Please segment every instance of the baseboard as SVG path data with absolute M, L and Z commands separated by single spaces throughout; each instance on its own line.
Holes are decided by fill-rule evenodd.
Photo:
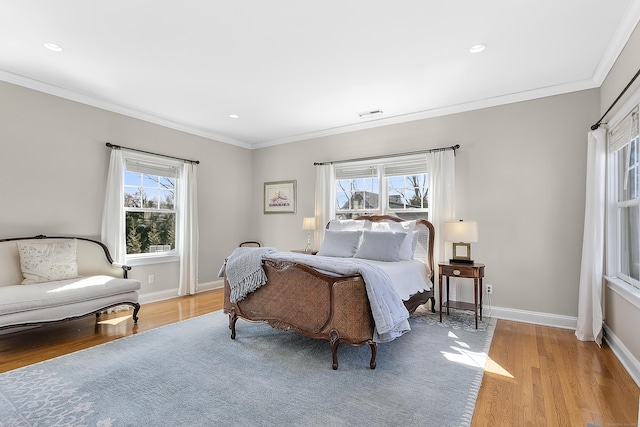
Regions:
M 604 326 L 605 334 L 604 336 L 605 340 L 616 356 L 638 386 L 640 387 L 640 361 L 636 359 L 633 355 L 625 346 L 619 338 L 614 334 L 610 328 L 609 329 L 606 324 Z
M 215 289 L 219 289 L 224 287 L 224 281 L 225 280 L 221 279 L 220 280 L 212 281 L 211 282 L 199 283 L 197 287 L 198 289 L 198 293 Z
M 142 305 L 146 304 L 165 300 L 177 297 L 178 295 L 178 288 L 173 288 L 175 289 L 171 289 L 150 293 L 139 294 L 139 303 Z
M 483 309 L 486 315 L 500 319 L 516 321 L 533 324 L 556 327 L 575 330 L 577 326 L 577 318 L 575 317 L 513 309 L 500 307 L 487 307 Z M 604 326 L 605 334 L 605 340 L 613 352 L 632 378 L 636 384 L 640 387 L 640 361 L 636 359 L 633 355 L 606 325 Z
M 492 307 L 485 306 L 483 309 L 483 314 L 500 319 L 508 320 L 540 325 L 556 327 L 566 329 L 571 329 L 575 330 L 577 326 L 577 317 L 560 315 L 548 313 L 528 311 L 494 306 Z
M 577 321 L 577 317 L 566 316 L 548 313 L 528 311 L 501 307 L 495 307 L 485 306 L 483 310 L 484 315 L 490 317 L 521 322 L 562 328 L 576 330 Z M 139 300 L 141 304 L 161 301 L 177 297 L 178 289 L 177 288 L 157 292 L 144 294 L 140 295 Z M 224 286 L 224 280 L 217 280 L 198 284 L 198 293 L 221 288 Z
M 170 289 L 156 292 L 140 294 L 139 299 L 140 304 L 145 304 L 149 303 L 162 301 L 178 297 L 178 288 Z M 216 280 L 218 281 L 207 282 L 198 284 L 198 293 L 211 290 L 221 288 L 225 285 L 223 280 Z

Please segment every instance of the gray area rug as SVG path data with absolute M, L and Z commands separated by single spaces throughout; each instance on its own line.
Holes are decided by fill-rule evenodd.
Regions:
M 332 370 L 330 347 L 327 341 L 309 339 L 293 332 L 278 331 L 267 325 L 238 321 L 236 341 L 229 338 L 228 317 L 220 311 L 115 341 L 0 375 L 0 426 L 214 426 L 389 426 L 393 425 L 452 426 L 469 425 L 482 378 L 484 363 L 492 337 L 495 321 L 485 318 L 478 330 L 474 330 L 472 312 L 454 312 L 439 324 L 438 314 L 419 309 L 410 320 L 412 331 L 390 343 L 378 345 L 377 369 L 369 369 L 370 348 L 341 345 L 338 350 L 339 370 Z

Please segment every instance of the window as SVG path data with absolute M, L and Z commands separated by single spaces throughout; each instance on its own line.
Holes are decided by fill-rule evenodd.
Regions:
M 176 250 L 176 230 L 177 214 L 176 188 L 179 177 L 179 169 L 170 163 L 164 164 L 148 162 L 133 158 L 126 158 L 124 174 L 124 205 L 126 228 L 126 252 L 127 256 L 141 257 L 145 254 L 164 255 L 174 255 Z
M 363 162 L 337 165 L 335 169 L 336 203 L 336 219 L 349 219 L 366 214 L 393 214 L 405 219 L 428 218 L 428 177 L 425 158 L 421 156 L 396 160 L 390 159 L 373 163 Z
M 610 192 L 613 198 L 614 243 L 617 277 L 639 288 L 640 285 L 640 142 L 638 119 L 638 108 L 636 107 L 629 115 L 613 128 L 609 135 L 610 169 Z

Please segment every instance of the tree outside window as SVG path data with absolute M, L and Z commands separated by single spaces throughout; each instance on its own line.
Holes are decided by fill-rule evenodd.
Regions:
M 126 226 L 126 239 L 127 255 L 136 254 L 170 252 L 175 250 L 175 240 L 176 218 L 175 198 L 176 178 L 133 171 L 125 170 L 124 203 Z
M 423 158 L 412 161 L 392 162 L 373 165 L 346 165 L 336 168 L 335 184 L 336 188 L 336 219 L 349 219 L 366 214 L 391 214 L 406 219 L 428 218 L 428 176 L 426 172 L 426 163 Z

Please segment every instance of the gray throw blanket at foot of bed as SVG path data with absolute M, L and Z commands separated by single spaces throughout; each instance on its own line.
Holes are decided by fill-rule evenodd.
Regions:
M 254 291 L 266 283 L 267 279 L 264 271 L 262 267 L 262 262 L 265 257 L 270 254 L 276 252 L 276 248 L 268 247 L 258 248 L 240 247 L 235 249 L 226 261 L 226 275 L 231 290 L 230 297 L 230 301 L 234 303 L 242 300 L 250 293 Z

